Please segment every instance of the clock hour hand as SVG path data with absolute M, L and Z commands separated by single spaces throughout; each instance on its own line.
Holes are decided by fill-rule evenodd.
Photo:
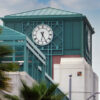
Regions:
M 44 36 L 44 32 L 41 32 L 41 34 L 45 41 L 47 44 L 47 42 Z M 42 38 L 41 39 L 42 41 Z

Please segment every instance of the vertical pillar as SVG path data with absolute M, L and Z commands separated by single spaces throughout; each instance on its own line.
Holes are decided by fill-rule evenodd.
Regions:
M 24 48 L 24 71 L 28 72 L 28 51 L 25 43 Z
M 83 20 L 81 23 L 81 31 L 82 29 L 81 34 L 81 55 L 84 56 L 84 29 Z
M 15 41 L 13 39 L 13 52 L 12 57 L 13 55 L 12 60 L 14 63 L 15 61 Z
M 69 75 L 69 100 L 71 100 L 71 96 L 72 92 L 71 94 L 72 90 L 72 75 Z

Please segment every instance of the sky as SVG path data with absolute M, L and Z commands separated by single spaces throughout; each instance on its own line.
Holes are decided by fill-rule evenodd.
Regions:
M 7 15 L 20 12 L 27 11 L 39 8 L 50 7 L 58 8 L 68 11 L 76 12 L 81 13 L 84 15 L 86 15 L 92 26 L 95 30 L 95 34 L 93 36 L 93 62 L 92 66 L 94 70 L 100 78 L 100 44 L 99 46 L 100 40 L 100 29 L 99 31 L 100 27 L 100 0 L 0 0 L 0 17 L 4 17 L 2 16 Z

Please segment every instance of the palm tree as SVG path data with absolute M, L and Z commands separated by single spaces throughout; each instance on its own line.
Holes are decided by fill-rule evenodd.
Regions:
M 62 100 L 64 96 L 65 95 L 59 94 L 55 94 L 55 90 L 56 90 L 58 86 L 59 85 L 55 84 L 50 85 L 47 89 L 47 85 L 44 83 L 43 82 L 39 84 L 33 84 L 32 87 L 30 87 L 27 85 L 26 84 L 23 80 L 22 82 L 23 86 L 20 92 L 21 94 L 21 98 L 22 96 L 23 100 Z M 14 96 L 10 96 L 10 99 L 8 95 L 8 99 L 11 100 L 17 100 L 12 98 L 16 97 Z M 16 99 L 19 100 L 21 99 Z

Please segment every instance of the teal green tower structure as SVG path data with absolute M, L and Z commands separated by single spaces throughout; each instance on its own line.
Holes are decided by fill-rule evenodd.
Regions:
M 92 65 L 92 35 L 94 32 L 94 30 L 88 20 L 83 14 L 72 12 L 66 11 L 59 9 L 47 7 L 47 8 L 38 9 L 30 11 L 14 14 L 8 15 L 3 18 L 2 19 L 4 23 L 4 25 L 10 28 L 22 33 L 23 35 L 27 36 L 30 41 L 35 44 L 35 45 L 46 57 L 46 71 L 53 79 L 53 64 L 58 63 L 57 59 L 58 59 L 61 57 L 84 57 L 87 62 Z M 40 45 L 37 43 L 36 42 L 33 36 L 34 34 L 34 30 L 41 25 L 43 25 L 49 27 L 47 30 L 50 29 L 52 30 L 53 37 L 50 42 L 45 45 Z M 49 41 L 44 39 L 47 37 L 43 36 L 44 32 L 41 36 L 43 37 L 43 41 L 46 42 L 46 41 L 48 42 Z M 33 61 L 36 62 L 37 60 L 35 57 Z M 41 33 L 41 30 L 37 30 L 37 31 Z M 31 58 L 29 58 L 27 59 L 29 62 Z M 30 54 L 30 57 L 33 55 L 31 54 Z M 44 31 L 42 27 L 42 31 Z M 38 40 L 37 38 L 37 42 L 39 42 Z M 38 35 L 37 37 L 39 37 Z M 42 40 L 41 38 L 40 40 Z

